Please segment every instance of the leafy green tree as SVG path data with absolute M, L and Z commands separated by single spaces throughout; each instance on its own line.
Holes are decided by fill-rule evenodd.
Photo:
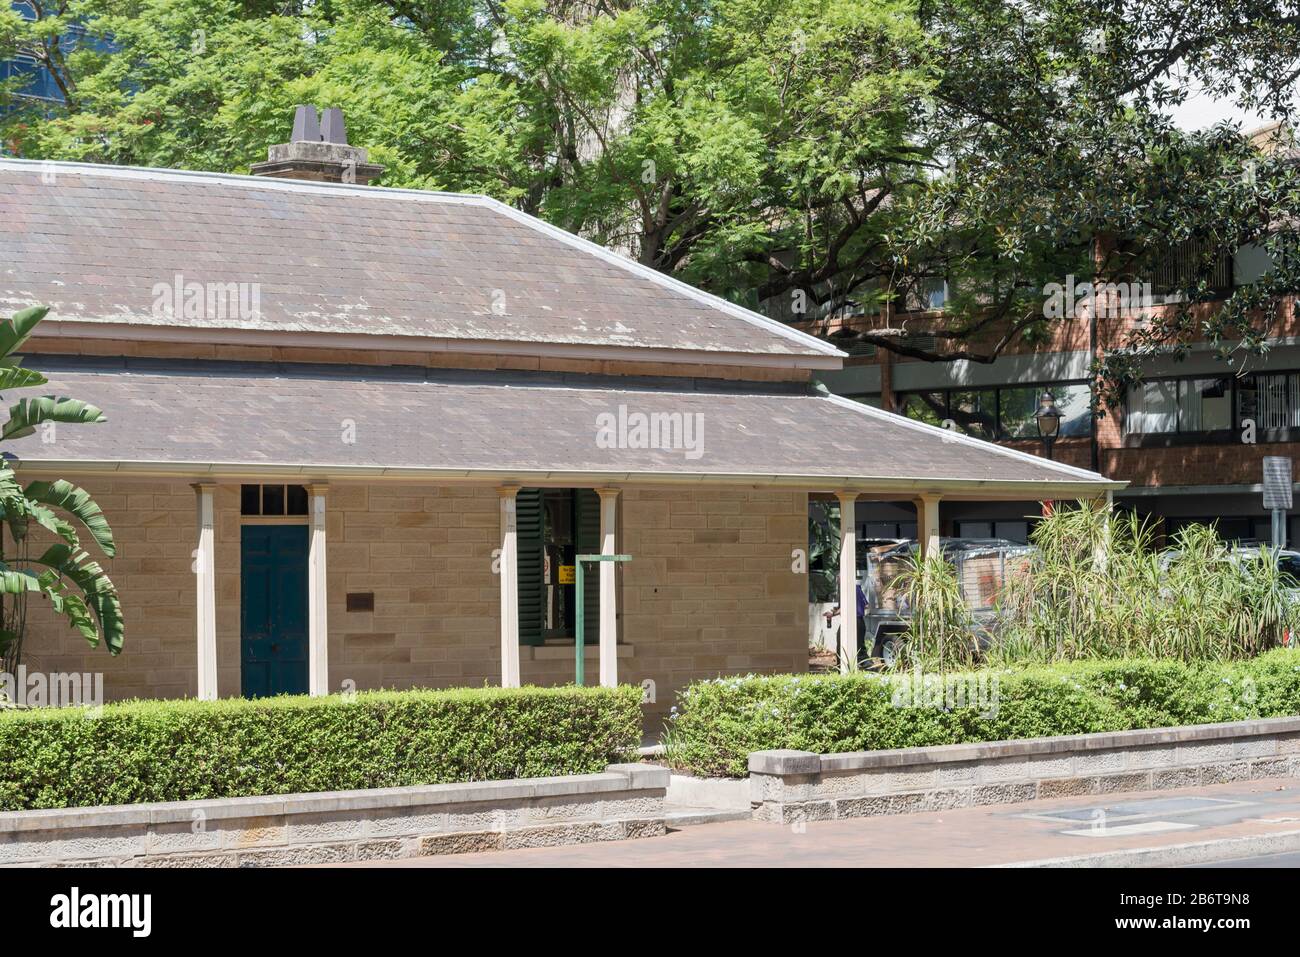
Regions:
M 1101 373 L 1119 382 L 1149 354 L 1179 354 L 1204 339 L 1228 351 L 1262 349 L 1283 298 L 1297 288 L 1300 173 L 1290 147 L 1263 151 L 1230 124 L 1186 133 L 1170 117 L 1196 91 L 1286 123 L 1293 118 L 1300 53 L 1300 0 L 1241 0 L 1232 4 L 1190 4 L 1184 0 L 580 0 L 87 0 L 37 0 L 38 21 L 0 16 L 0 52 L 20 48 L 56 70 L 68 103 L 26 108 L 10 97 L 0 130 L 10 147 L 30 156 L 243 172 L 283 137 L 294 102 L 343 106 L 354 142 L 370 147 L 388 185 L 488 193 L 702 287 L 790 320 L 856 309 L 883 317 L 862 341 L 920 360 L 991 362 L 1009 349 L 1049 337 L 1060 320 L 1045 310 L 1048 287 L 1067 280 L 1126 283 L 1148 277 L 1175 252 L 1192 250 L 1175 283 L 1183 301 L 1109 351 Z M 1213 279 L 1222 262 L 1245 244 L 1265 248 L 1273 267 L 1263 280 L 1223 298 Z M 943 314 L 897 328 L 889 316 L 912 310 L 941 282 L 950 292 Z M 56 43 L 74 21 L 113 45 L 104 51 Z M 936 349 L 919 345 L 917 332 L 934 335 Z
M 0 653 L 7 671 L 13 672 L 22 655 L 28 595 L 39 594 L 94 647 L 102 642 L 114 656 L 121 651 L 124 637 L 123 615 L 116 589 L 103 569 L 82 546 L 78 528 L 87 533 L 101 552 L 110 558 L 116 553 L 112 532 L 102 511 L 86 491 L 64 480 L 19 483 L 17 458 L 5 453 L 0 460 Z M 9 409 L 8 418 L 0 428 L 0 442 L 24 438 L 46 423 L 98 423 L 106 420 L 100 409 L 83 401 L 65 397 L 45 396 L 21 399 Z M 0 324 L 0 391 L 39 386 L 48 382 L 38 371 L 24 368 L 15 353 L 49 311 L 44 306 L 26 309 Z

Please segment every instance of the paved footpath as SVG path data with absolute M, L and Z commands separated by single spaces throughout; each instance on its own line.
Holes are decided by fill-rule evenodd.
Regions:
M 1182 789 L 1070 798 L 936 812 L 782 826 L 746 820 L 690 826 L 658 838 L 605 843 L 396 860 L 341 866 L 424 867 L 627 867 L 986 866 L 1048 860 L 1140 848 L 1165 848 L 1226 839 L 1255 838 L 1242 852 L 1218 856 L 1240 858 L 1300 849 L 1300 780 L 1270 779 Z M 1292 864 L 1295 855 L 1277 856 L 1279 864 Z M 1135 863 L 1195 863 L 1146 859 Z

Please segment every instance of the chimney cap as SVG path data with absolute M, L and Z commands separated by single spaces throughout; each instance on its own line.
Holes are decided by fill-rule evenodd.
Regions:
M 367 185 L 384 171 L 381 165 L 368 163 L 368 150 L 348 145 L 342 109 L 334 106 L 325 110 L 322 123 L 316 107 L 311 105 L 297 105 L 295 111 L 292 136 L 289 142 L 269 147 L 267 162 L 252 164 L 250 170 L 254 175 Z
M 291 142 L 319 142 L 322 138 L 316 108 L 311 105 L 297 105 L 295 109 L 295 113 L 291 138 Z

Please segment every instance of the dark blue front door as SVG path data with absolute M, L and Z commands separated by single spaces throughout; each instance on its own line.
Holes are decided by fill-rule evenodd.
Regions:
M 305 694 L 308 690 L 308 590 L 307 586 L 308 528 L 302 525 L 246 525 L 242 527 L 241 552 L 241 690 L 244 697 L 257 697 L 281 694 Z

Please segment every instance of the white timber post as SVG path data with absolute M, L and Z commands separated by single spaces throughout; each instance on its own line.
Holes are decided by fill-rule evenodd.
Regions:
M 202 700 L 215 700 L 217 696 L 217 665 L 215 611 L 216 604 L 214 490 L 214 483 L 199 483 L 192 486 L 196 493 L 198 543 L 195 550 L 193 567 L 196 575 L 197 697 Z
M 310 532 L 308 570 L 309 629 L 309 693 L 314 696 L 329 695 L 327 594 L 326 484 L 308 485 L 310 517 Z
M 857 630 L 856 503 L 859 493 L 841 491 L 836 493 L 840 507 L 839 601 L 840 611 L 840 671 L 846 673 L 857 668 L 859 636 Z
M 502 688 L 520 688 L 518 593 L 518 556 L 516 507 L 518 487 L 502 487 L 497 490 L 500 498 L 500 522 L 501 542 L 499 555 L 500 589 Z
M 928 494 L 919 496 L 915 501 L 917 512 L 918 542 L 922 558 L 938 553 L 940 541 L 940 529 L 939 512 L 940 496 Z
M 599 639 L 599 664 L 600 686 L 605 687 L 614 687 L 618 684 L 617 641 L 617 592 L 616 581 L 617 563 L 612 561 L 601 561 L 599 576 L 599 598 L 600 616 Z M 600 519 L 601 555 L 616 556 L 616 529 L 618 488 L 598 488 L 597 493 L 600 499 Z M 583 596 L 577 596 L 579 602 Z

